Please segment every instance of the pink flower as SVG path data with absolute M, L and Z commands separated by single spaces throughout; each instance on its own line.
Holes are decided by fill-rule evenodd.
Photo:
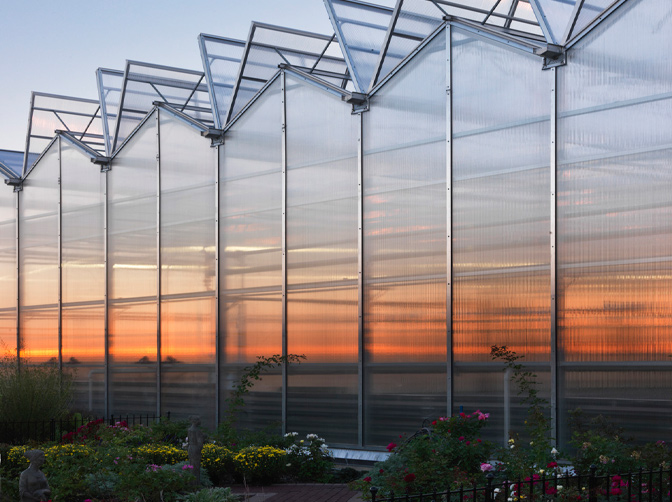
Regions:
M 369 475 L 362 480 L 368 483 L 369 483 L 373 480 L 372 479 Z
M 558 467 L 558 463 L 556 462 L 551 462 L 547 464 L 547 468 L 554 468 Z
M 464 444 L 469 445 L 472 443 L 470 441 L 465 441 L 467 442 Z
M 396 446 L 398 445 L 392 442 L 388 444 L 386 448 L 387 448 L 388 452 L 391 452 L 394 448 L 398 447 Z
M 487 420 L 485 419 L 489 418 L 489 413 L 483 413 L 479 412 L 478 419 L 479 420 Z
M 464 439 L 464 436 L 461 436 L 457 439 L 460 441 L 464 441 L 465 437 Z
M 480 466 L 481 471 L 483 472 L 487 472 L 492 470 L 493 468 L 493 466 L 489 463 L 482 463 Z

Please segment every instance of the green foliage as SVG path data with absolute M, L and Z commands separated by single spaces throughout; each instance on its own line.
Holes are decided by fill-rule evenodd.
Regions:
M 54 419 L 58 420 L 64 418 L 68 413 L 69 406 L 72 400 L 72 388 L 73 376 L 68 374 L 61 374 L 57 365 L 52 363 L 33 365 L 26 359 L 22 359 L 19 364 L 15 357 L 5 356 L 0 361 L 0 421 L 14 421 L 21 422 Z
M 281 449 L 268 446 L 250 446 L 240 450 L 233 458 L 235 471 L 238 478 L 248 484 L 270 484 L 278 481 L 284 472 L 286 465 L 286 457 L 287 453 Z
M 537 387 L 536 374 L 525 369 L 524 365 L 517 361 L 523 358 L 505 346 L 491 346 L 491 356 L 493 360 L 500 360 L 504 362 L 506 368 L 512 371 L 511 380 L 518 386 L 518 395 L 523 397 L 521 403 L 528 406 L 525 430 L 530 440 L 530 448 L 520 449 L 521 442 L 515 434 L 510 434 L 514 442 L 509 444 L 502 456 L 507 457 L 512 468 L 523 470 L 528 472 L 535 467 L 544 466 L 556 459 L 552 454 L 554 439 L 551 435 L 552 425 L 550 418 L 550 406 L 547 400 L 539 396 L 539 392 Z
M 223 442 L 228 443 L 232 443 L 237 442 L 239 436 L 234 427 L 237 416 L 240 411 L 245 405 L 244 398 L 250 391 L 257 381 L 261 380 L 263 374 L 270 370 L 286 364 L 295 363 L 300 364 L 301 361 L 307 359 L 305 355 L 288 354 L 284 355 L 277 354 L 269 357 L 261 356 L 256 357 L 258 360 L 253 365 L 245 367 L 241 376 L 237 383 L 234 385 L 232 395 L 225 400 L 226 404 L 226 411 L 222 420 L 218 427 L 218 435 Z
M 308 434 L 305 439 L 298 439 L 298 433 L 286 433 L 285 438 L 293 440 L 286 448 L 287 455 L 286 458 L 287 473 L 292 479 L 302 482 L 327 482 L 330 478 L 330 471 L 333 465 L 333 460 L 324 439 L 319 437 L 315 434 Z
M 161 465 L 168 464 L 174 464 L 188 459 L 188 455 L 186 451 L 169 444 L 163 444 L 151 443 L 132 449 L 132 455 L 142 459 L 145 463 Z
M 230 487 L 224 488 L 218 487 L 216 488 L 212 488 L 204 489 L 194 493 L 187 494 L 179 498 L 180 502 L 237 502 L 241 500 L 239 496 L 232 493 Z
M 233 480 L 234 467 L 233 454 L 231 450 L 223 446 L 219 446 L 211 443 L 208 443 L 203 446 L 201 464 L 207 471 L 214 484 L 220 486 Z
M 179 447 L 185 442 L 185 439 L 188 435 L 188 429 L 190 425 L 189 420 L 170 420 L 162 416 L 159 422 L 152 424 L 151 429 L 151 441 L 159 443 L 159 442 L 172 444 Z
M 471 414 L 462 413 L 458 416 L 446 418 L 442 417 L 432 422 L 432 427 L 424 429 L 400 446 L 390 442 L 387 449 L 394 452 L 385 462 L 380 462 L 362 479 L 354 483 L 353 487 L 362 490 L 365 496 L 372 485 L 379 488 L 379 496 L 388 496 L 392 491 L 396 494 L 429 492 L 435 489 L 441 490 L 477 479 L 481 474 L 481 464 L 485 463 L 493 449 L 492 444 L 480 438 L 481 429 L 487 424 L 488 414 L 477 411 Z

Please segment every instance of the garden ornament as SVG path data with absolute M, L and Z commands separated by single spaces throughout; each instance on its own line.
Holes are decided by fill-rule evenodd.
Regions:
M 191 424 L 188 430 L 188 454 L 189 462 L 193 468 L 193 472 L 196 478 L 195 484 L 200 486 L 200 471 L 202 451 L 205 438 L 203 432 L 200 430 L 201 420 L 199 415 L 193 415 L 189 417 Z
M 45 502 L 50 499 L 51 492 L 46 478 L 44 474 L 40 469 L 45 462 L 45 453 L 41 450 L 29 450 L 24 454 L 30 461 L 30 466 L 21 473 L 19 481 L 19 494 L 21 502 Z

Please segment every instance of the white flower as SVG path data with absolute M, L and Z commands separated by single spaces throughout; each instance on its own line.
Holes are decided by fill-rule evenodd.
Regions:
M 283 436 L 287 438 L 290 437 L 294 437 L 298 436 L 298 433 L 296 432 L 289 432 L 287 433 Z
M 563 486 L 561 485 L 557 485 L 557 487 L 556 487 L 558 491 L 562 490 Z
M 514 443 L 513 445 L 512 443 L 510 446 L 510 449 L 514 449 L 515 447 Z
M 499 488 L 495 488 L 494 491 L 495 494 L 497 494 L 501 492 L 501 489 Z
M 554 447 L 551 451 L 551 455 L 555 456 L 554 457 L 558 454 L 558 450 Z
M 306 438 L 309 440 L 313 440 L 318 439 L 318 436 L 315 434 L 307 434 Z

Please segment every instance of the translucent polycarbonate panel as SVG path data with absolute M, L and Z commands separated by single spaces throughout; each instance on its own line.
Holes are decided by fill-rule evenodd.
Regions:
M 214 428 L 215 402 L 215 329 L 216 305 L 214 295 L 204 298 L 198 298 L 163 300 L 161 306 L 161 344 L 162 364 L 161 368 L 162 396 L 161 405 L 163 414 L 170 412 L 172 417 L 186 418 L 190 415 L 197 414 L 201 416 L 205 427 Z
M 110 379 L 109 388 L 111 413 L 156 413 L 157 309 L 156 301 L 157 289 L 157 132 L 155 111 L 115 157 L 108 175 L 108 286 L 109 290 L 108 327 L 110 362 Z
M 20 235 L 21 302 L 22 305 L 56 304 L 58 296 L 58 241 L 59 163 L 58 141 L 56 140 L 23 182 L 19 205 Z
M 550 32 L 552 39 L 550 42 L 560 44 L 564 42 L 564 36 L 571 19 L 572 14 L 575 8 L 576 0 L 537 0 L 537 2 Z
M 157 214 L 157 169 L 156 158 L 157 152 L 156 121 L 154 113 L 114 159 L 108 177 L 108 234 L 109 296 L 113 299 L 132 298 L 157 296 L 157 254 L 156 250 Z
M 100 173 L 100 167 L 92 164 L 89 157 L 63 139 L 61 149 L 61 159 L 62 227 L 61 231 L 62 247 L 62 298 L 64 304 L 79 302 L 98 302 L 102 304 L 105 293 L 104 201 L 105 195 L 105 175 Z M 99 335 L 102 343 L 102 331 Z
M 672 110 L 672 70 L 666 53 L 672 42 L 672 5 L 664 0 L 637 0 L 624 4 L 569 52 L 570 64 L 559 72 L 558 93 L 558 349 L 562 415 L 579 406 L 590 416 L 603 413 L 645 442 L 659 437 L 660 416 L 672 413 L 669 397 L 672 314 L 672 257 L 670 253 L 672 206 L 668 188 L 672 180 L 672 131 L 668 125 Z M 565 426 L 560 433 L 566 440 L 568 432 Z
M 206 75 L 213 99 L 213 109 L 218 122 L 216 127 L 223 127 L 226 123 L 226 119 L 245 47 L 245 42 L 243 41 L 201 34 L 200 39 L 202 56 L 206 69 Z
M 161 159 L 161 296 L 215 292 L 215 199 L 216 149 L 210 146 L 210 141 L 201 137 L 198 131 L 170 113 L 161 111 L 160 115 Z
M 29 125 L 27 141 L 28 162 L 25 169 L 29 169 L 36 158 L 48 145 L 57 130 L 65 130 L 95 150 L 101 152 L 105 151 L 100 107 L 98 101 L 78 98 L 38 93 L 33 93 L 33 100 L 29 118 Z
M 445 415 L 446 409 L 446 258 L 446 81 L 445 36 L 441 35 L 432 41 L 371 99 L 370 111 L 364 114 L 364 170 L 363 177 L 364 199 L 363 245 L 365 380 L 365 444 L 383 445 L 401 431 L 415 431 L 424 417 Z
M 220 158 L 219 244 L 220 296 L 219 308 L 220 322 L 220 368 L 222 397 L 227 398 L 244 365 L 256 361 L 257 356 L 268 356 L 282 352 L 282 253 L 281 246 L 282 224 L 282 173 L 281 169 L 282 141 L 282 106 L 280 81 L 275 81 L 227 132 L 225 145 L 219 148 Z M 280 381 L 277 375 L 273 377 L 264 377 L 263 385 L 252 388 L 252 402 L 247 401 L 242 422 L 257 425 L 280 420 L 281 400 Z M 245 197 L 240 197 L 239 190 L 244 190 Z M 223 404 L 222 414 L 227 410 Z
M 607 8 L 614 3 L 614 0 L 585 0 L 578 15 L 577 20 L 571 35 L 572 36 L 576 35 L 587 26 L 603 12 Z
M 0 358 L 8 352 L 12 352 L 16 358 L 17 337 L 16 328 L 17 306 L 17 274 L 16 251 L 16 195 L 11 187 L 0 187 Z
M 21 304 L 20 313 L 20 355 L 23 361 L 29 364 L 38 364 L 48 362 L 54 363 L 58 362 L 59 349 L 58 346 L 58 309 L 42 307 L 38 308 L 32 307 L 25 307 Z
M 360 90 L 364 93 L 368 89 L 376 67 L 387 30 L 391 19 L 392 9 L 372 4 L 368 4 L 347 0 L 329 0 L 331 8 L 329 14 L 334 16 L 332 23 L 342 37 L 341 43 L 344 53 L 348 55 L 353 69 L 355 79 L 359 84 Z
M 287 146 L 287 353 L 306 355 L 307 360 L 300 365 L 289 365 L 287 429 L 305 434 L 313 432 L 329 438 L 330 443 L 357 443 L 358 280 L 358 175 L 357 142 L 360 116 L 351 114 L 351 108 L 334 95 L 286 75 Z M 332 407 L 304 405 L 318 396 L 330 396 L 339 395 L 339 416 L 331 413 Z
M 426 0 L 401 0 L 398 16 L 390 34 L 389 44 L 384 56 L 378 77 L 378 81 L 388 74 L 400 61 L 414 50 L 419 43 L 443 23 L 444 13 L 433 3 Z
M 13 172 L 8 175 L 12 175 L 16 177 L 20 177 L 21 176 L 24 157 L 24 153 L 19 151 L 5 150 L 0 150 L 0 163 L 4 164 L 4 166 L 8 168 Z
M 108 312 L 109 345 L 110 359 L 109 405 L 110 413 L 116 414 L 131 413 L 156 413 L 156 386 L 157 376 L 156 372 L 157 346 L 157 311 L 156 300 L 145 302 L 114 302 L 109 305 Z
M 129 61 L 126 68 L 121 99 L 121 106 L 115 126 L 115 149 L 119 147 L 140 122 L 146 113 L 151 110 L 155 101 L 164 102 L 197 120 L 210 125 L 214 123 L 207 86 L 202 72 Z
M 550 215 L 550 92 L 553 86 L 552 73 L 541 70 L 539 57 L 523 54 L 453 28 L 452 44 L 453 188 L 453 318 L 454 406 L 468 406 L 490 411 L 493 423 L 488 432 L 491 439 L 501 440 L 505 436 L 503 410 L 506 406 L 501 361 L 491 362 L 490 349 L 493 345 L 506 346 L 527 361 L 546 361 L 537 371 L 550 372 L 550 258 L 549 243 Z M 513 414 L 521 418 L 526 414 L 518 398 L 511 401 Z M 546 387 L 538 387 L 543 396 L 551 393 L 547 380 Z M 522 422 L 511 420 L 511 427 L 520 431 Z
M 101 414 L 105 413 L 104 399 L 105 355 L 105 346 L 104 342 L 105 322 L 104 306 L 100 304 L 87 304 L 74 306 L 63 306 L 62 315 L 62 350 L 63 370 L 70 373 L 73 377 L 73 409 L 84 410 Z
M 123 71 L 111 70 L 99 68 L 97 72 L 99 99 L 101 106 L 105 139 L 106 154 L 111 156 L 115 130 L 115 126 L 118 114 L 124 75 Z

